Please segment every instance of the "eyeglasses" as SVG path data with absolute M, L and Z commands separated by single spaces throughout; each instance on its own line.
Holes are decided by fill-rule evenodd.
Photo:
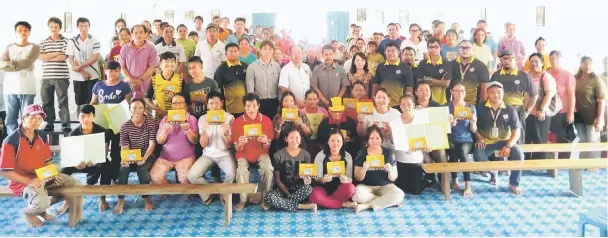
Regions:
M 431 45 L 433 46 L 428 46 L 429 49 L 438 49 L 441 47 L 437 45 Z
M 468 46 L 460 46 L 460 49 L 465 50 L 469 50 L 473 48 L 469 46 Z

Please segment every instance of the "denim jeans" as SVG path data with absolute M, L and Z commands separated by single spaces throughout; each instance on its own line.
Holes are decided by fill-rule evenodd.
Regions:
M 24 110 L 27 105 L 33 104 L 35 95 L 23 94 L 8 94 L 4 96 L 6 115 L 6 120 L 7 134 L 9 134 L 13 131 L 18 128 L 18 120 L 20 116 L 22 111 Z
M 487 144 L 485 148 L 481 149 L 475 146 L 474 155 L 474 159 L 476 162 L 483 161 L 487 161 L 490 156 L 494 157 L 495 151 L 502 149 L 506 145 L 507 141 L 500 141 L 493 144 Z M 511 160 L 523 160 L 524 156 L 523 152 L 517 145 L 513 145 L 511 149 L 510 155 L 508 159 Z M 515 170 L 517 171 L 512 171 L 509 180 L 509 184 L 515 186 L 519 186 L 521 170 Z M 490 171 L 491 175 L 496 175 L 497 171 Z

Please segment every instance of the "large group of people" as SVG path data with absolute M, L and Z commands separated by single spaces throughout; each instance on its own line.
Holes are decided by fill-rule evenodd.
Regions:
M 386 35 L 376 32 L 371 39 L 362 37 L 362 27 L 353 25 L 347 42 L 333 41 L 327 45 L 296 44 L 286 29 L 278 36 L 273 28 L 258 27 L 249 35 L 244 18 L 234 20 L 234 30 L 228 29 L 230 19 L 218 17 L 204 28 L 202 16 L 194 19 L 195 30 L 182 25 L 174 26 L 160 20 L 128 26 L 122 18 L 115 22 L 116 35 L 112 40 L 112 50 L 102 58 L 99 41 L 89 33 L 90 21 L 84 17 L 77 20 L 78 34 L 68 39 L 61 35 L 62 21 L 54 16 L 48 20 L 49 37 L 37 44 L 29 41 L 31 24 L 21 21 L 15 24 L 16 42 L 8 45 L 0 57 L 0 70 L 5 71 L 4 88 L 7 136 L 4 140 L 0 160 L 0 174 L 10 180 L 9 186 L 14 195 L 24 198 L 28 205 L 24 212 L 30 226 L 42 226 L 40 218 L 53 219 L 45 210 L 59 199 L 48 197 L 45 187 L 81 184 L 69 175 L 85 172 L 88 185 L 127 184 L 130 172 L 136 172 L 140 184 L 168 184 L 167 173 L 175 169 L 177 184 L 250 183 L 250 168 L 259 170 L 262 198 L 258 201 L 243 193 L 235 210 L 242 210 L 249 202 L 260 202 L 263 209 L 298 210 L 352 208 L 357 212 L 368 209 L 378 210 L 402 204 L 405 193 L 416 195 L 437 184 L 438 175 L 425 173 L 421 167 L 423 163 L 466 162 L 474 161 L 544 159 L 546 154 L 529 154 L 519 148 L 522 143 L 548 144 L 550 134 L 555 134 L 558 142 L 572 142 L 577 135 L 581 142 L 600 142 L 600 132 L 605 130 L 606 98 L 606 75 L 593 72 L 591 57 L 581 57 L 579 71 L 573 75 L 560 65 L 561 51 L 546 52 L 543 37 L 536 41 L 537 52 L 528 56 L 512 22 L 505 25 L 505 35 L 497 43 L 486 29 L 487 23 L 480 19 L 470 39 L 463 39 L 460 29 L 445 30 L 445 23 L 436 20 L 428 34 L 416 23 L 409 26 L 410 37 L 400 35 L 400 24 L 388 23 Z M 53 93 L 57 95 L 62 130 L 72 136 L 105 133 L 107 161 L 101 164 L 84 163 L 64 169 L 51 185 L 37 178 L 35 170 L 53 162 L 47 132 L 54 130 L 55 106 Z M 396 150 L 390 123 L 420 124 L 419 108 L 448 107 L 450 114 L 449 150 L 407 151 Z M 93 122 L 101 113 L 93 105 L 119 103 L 128 101 L 131 117 L 116 133 Z M 67 89 L 70 83 L 74 84 L 79 126 L 72 131 L 69 122 Z M 42 105 L 32 104 L 36 93 L 34 67 L 37 60 L 42 61 Z M 474 195 L 470 172 L 464 175 L 465 187 L 461 189 L 456 173 L 452 173 L 452 188 L 466 196 Z M 515 194 L 522 194 L 520 171 L 510 171 L 509 188 Z M 121 159 L 121 151 L 139 151 L 141 160 L 130 163 Z M 371 102 L 374 108 L 368 113 L 358 113 L 352 102 Z M 302 164 L 315 164 L 317 174 L 306 176 L 299 171 Z M 125 209 L 124 196 L 120 196 L 112 212 L 119 214 Z M 185 118 L 178 122 L 169 117 L 171 111 L 185 111 Z M 214 194 L 199 194 L 205 205 L 214 202 Z M 146 210 L 154 210 L 154 204 L 149 196 L 143 196 Z M 99 211 L 110 209 L 105 197 L 99 197 Z M 469 107 L 471 116 L 463 117 L 455 111 Z M 368 158 L 383 158 L 384 164 L 371 165 Z M 345 170 L 336 172 L 330 164 L 343 163 Z M 491 172 L 489 182 L 498 185 L 497 172 Z M 595 152 L 580 157 L 599 158 Z M 38 130 L 43 120 L 49 122 L 42 130 Z M 58 213 L 68 210 L 65 204 Z

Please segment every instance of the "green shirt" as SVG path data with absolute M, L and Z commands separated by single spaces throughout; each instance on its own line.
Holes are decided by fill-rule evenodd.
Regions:
M 599 77 L 588 77 L 586 78 L 581 78 L 576 80 L 575 97 L 575 107 L 577 111 L 575 118 L 575 122 L 582 123 L 589 125 L 593 125 L 597 116 L 598 99 L 606 99 L 606 87 Z

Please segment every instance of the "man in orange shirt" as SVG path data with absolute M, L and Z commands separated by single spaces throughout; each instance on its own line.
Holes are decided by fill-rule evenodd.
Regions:
M 237 164 L 236 178 L 238 183 L 249 183 L 249 179 L 250 175 L 249 170 L 249 166 L 257 166 L 259 170 L 260 178 L 262 182 L 262 189 L 261 194 L 263 198 L 271 188 L 273 183 L 273 168 L 269 153 L 271 142 L 274 138 L 274 128 L 270 119 L 259 112 L 260 102 L 259 96 L 253 93 L 248 93 L 242 99 L 245 106 L 245 113 L 240 117 L 235 120 L 232 126 L 232 139 L 235 144 Z M 243 192 L 240 196 L 240 202 L 235 206 L 235 210 L 239 211 L 243 209 L 247 202 L 247 194 Z M 268 206 L 262 201 L 262 208 L 268 211 Z
M 46 221 L 54 219 L 54 217 L 45 211 L 53 204 L 59 202 L 58 198 L 49 196 L 47 192 L 47 188 L 55 186 L 64 186 L 81 184 L 70 176 L 63 174 L 59 174 L 49 179 L 43 180 L 37 177 L 35 170 L 52 164 L 52 154 L 50 148 L 48 135 L 36 129 L 40 127 L 41 122 L 47 117 L 40 105 L 33 104 L 28 106 L 24 109 L 21 124 L 17 129 L 10 133 L 3 143 L 0 158 L 0 175 L 10 180 L 9 187 L 15 196 L 19 196 L 26 200 L 28 206 L 24 211 L 26 220 L 31 227 L 40 227 L 43 223 L 38 216 L 43 217 Z
M 220 27 L 221 25 L 221 17 L 217 16 L 214 16 L 213 19 L 213 24 L 217 26 L 219 29 L 219 39 L 221 42 L 225 42 L 226 38 L 230 35 L 229 31 L 225 29 Z

